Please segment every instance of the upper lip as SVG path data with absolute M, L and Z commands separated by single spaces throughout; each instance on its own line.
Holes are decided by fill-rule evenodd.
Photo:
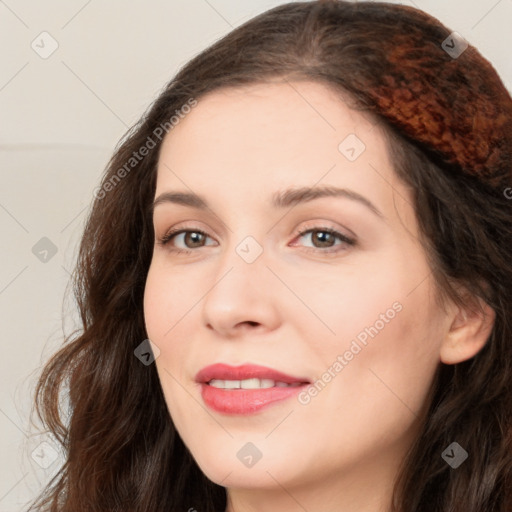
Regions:
M 196 375 L 195 380 L 201 383 L 207 383 L 213 380 L 242 380 L 254 378 L 274 380 L 276 382 L 282 382 L 290 384 L 298 382 L 305 383 L 309 383 L 308 379 L 289 375 L 268 367 L 258 365 L 248 364 L 237 366 L 232 366 L 225 364 L 219 363 L 207 366 L 200 370 Z

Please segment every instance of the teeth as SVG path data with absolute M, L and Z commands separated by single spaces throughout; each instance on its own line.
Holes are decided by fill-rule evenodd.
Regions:
M 275 381 L 270 379 L 266 379 L 250 378 L 252 379 L 238 380 L 223 380 L 213 379 L 208 383 L 210 386 L 222 389 L 265 389 L 275 387 L 295 387 L 300 385 L 299 382 L 291 384 Z
M 268 388 L 273 387 L 275 383 L 274 384 L 274 380 L 253 378 L 251 379 L 240 380 L 240 387 L 243 389 L 253 389 Z

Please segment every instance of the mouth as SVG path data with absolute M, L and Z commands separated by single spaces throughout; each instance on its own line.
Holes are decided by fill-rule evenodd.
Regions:
M 289 375 L 267 367 L 248 364 L 236 367 L 223 364 L 216 364 L 203 368 L 196 376 L 196 380 L 201 386 L 201 393 L 204 403 L 214 411 L 226 414 L 234 414 L 243 415 L 255 413 L 271 405 L 288 399 L 295 395 L 303 388 L 311 383 L 308 379 Z

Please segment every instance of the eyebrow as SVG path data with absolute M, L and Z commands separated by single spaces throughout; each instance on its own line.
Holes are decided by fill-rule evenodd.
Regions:
M 316 187 L 304 187 L 287 189 L 273 194 L 271 200 L 271 205 L 275 208 L 285 208 L 308 202 L 319 198 L 330 197 L 340 197 L 352 200 L 358 202 L 366 207 L 379 217 L 384 218 L 384 216 L 376 206 L 367 198 L 352 190 L 330 186 L 320 186 Z M 208 203 L 205 198 L 197 194 L 189 192 L 176 191 L 174 192 L 165 192 L 159 195 L 152 204 L 150 208 L 151 213 L 159 205 L 165 203 L 173 203 L 203 210 L 210 209 Z

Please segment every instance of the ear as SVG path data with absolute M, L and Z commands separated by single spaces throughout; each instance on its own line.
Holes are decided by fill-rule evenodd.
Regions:
M 467 306 L 458 306 L 454 305 L 452 322 L 440 349 L 440 358 L 443 363 L 448 364 L 456 364 L 469 359 L 476 355 L 485 345 L 491 333 L 495 319 L 495 311 L 482 299 L 474 296 Z

